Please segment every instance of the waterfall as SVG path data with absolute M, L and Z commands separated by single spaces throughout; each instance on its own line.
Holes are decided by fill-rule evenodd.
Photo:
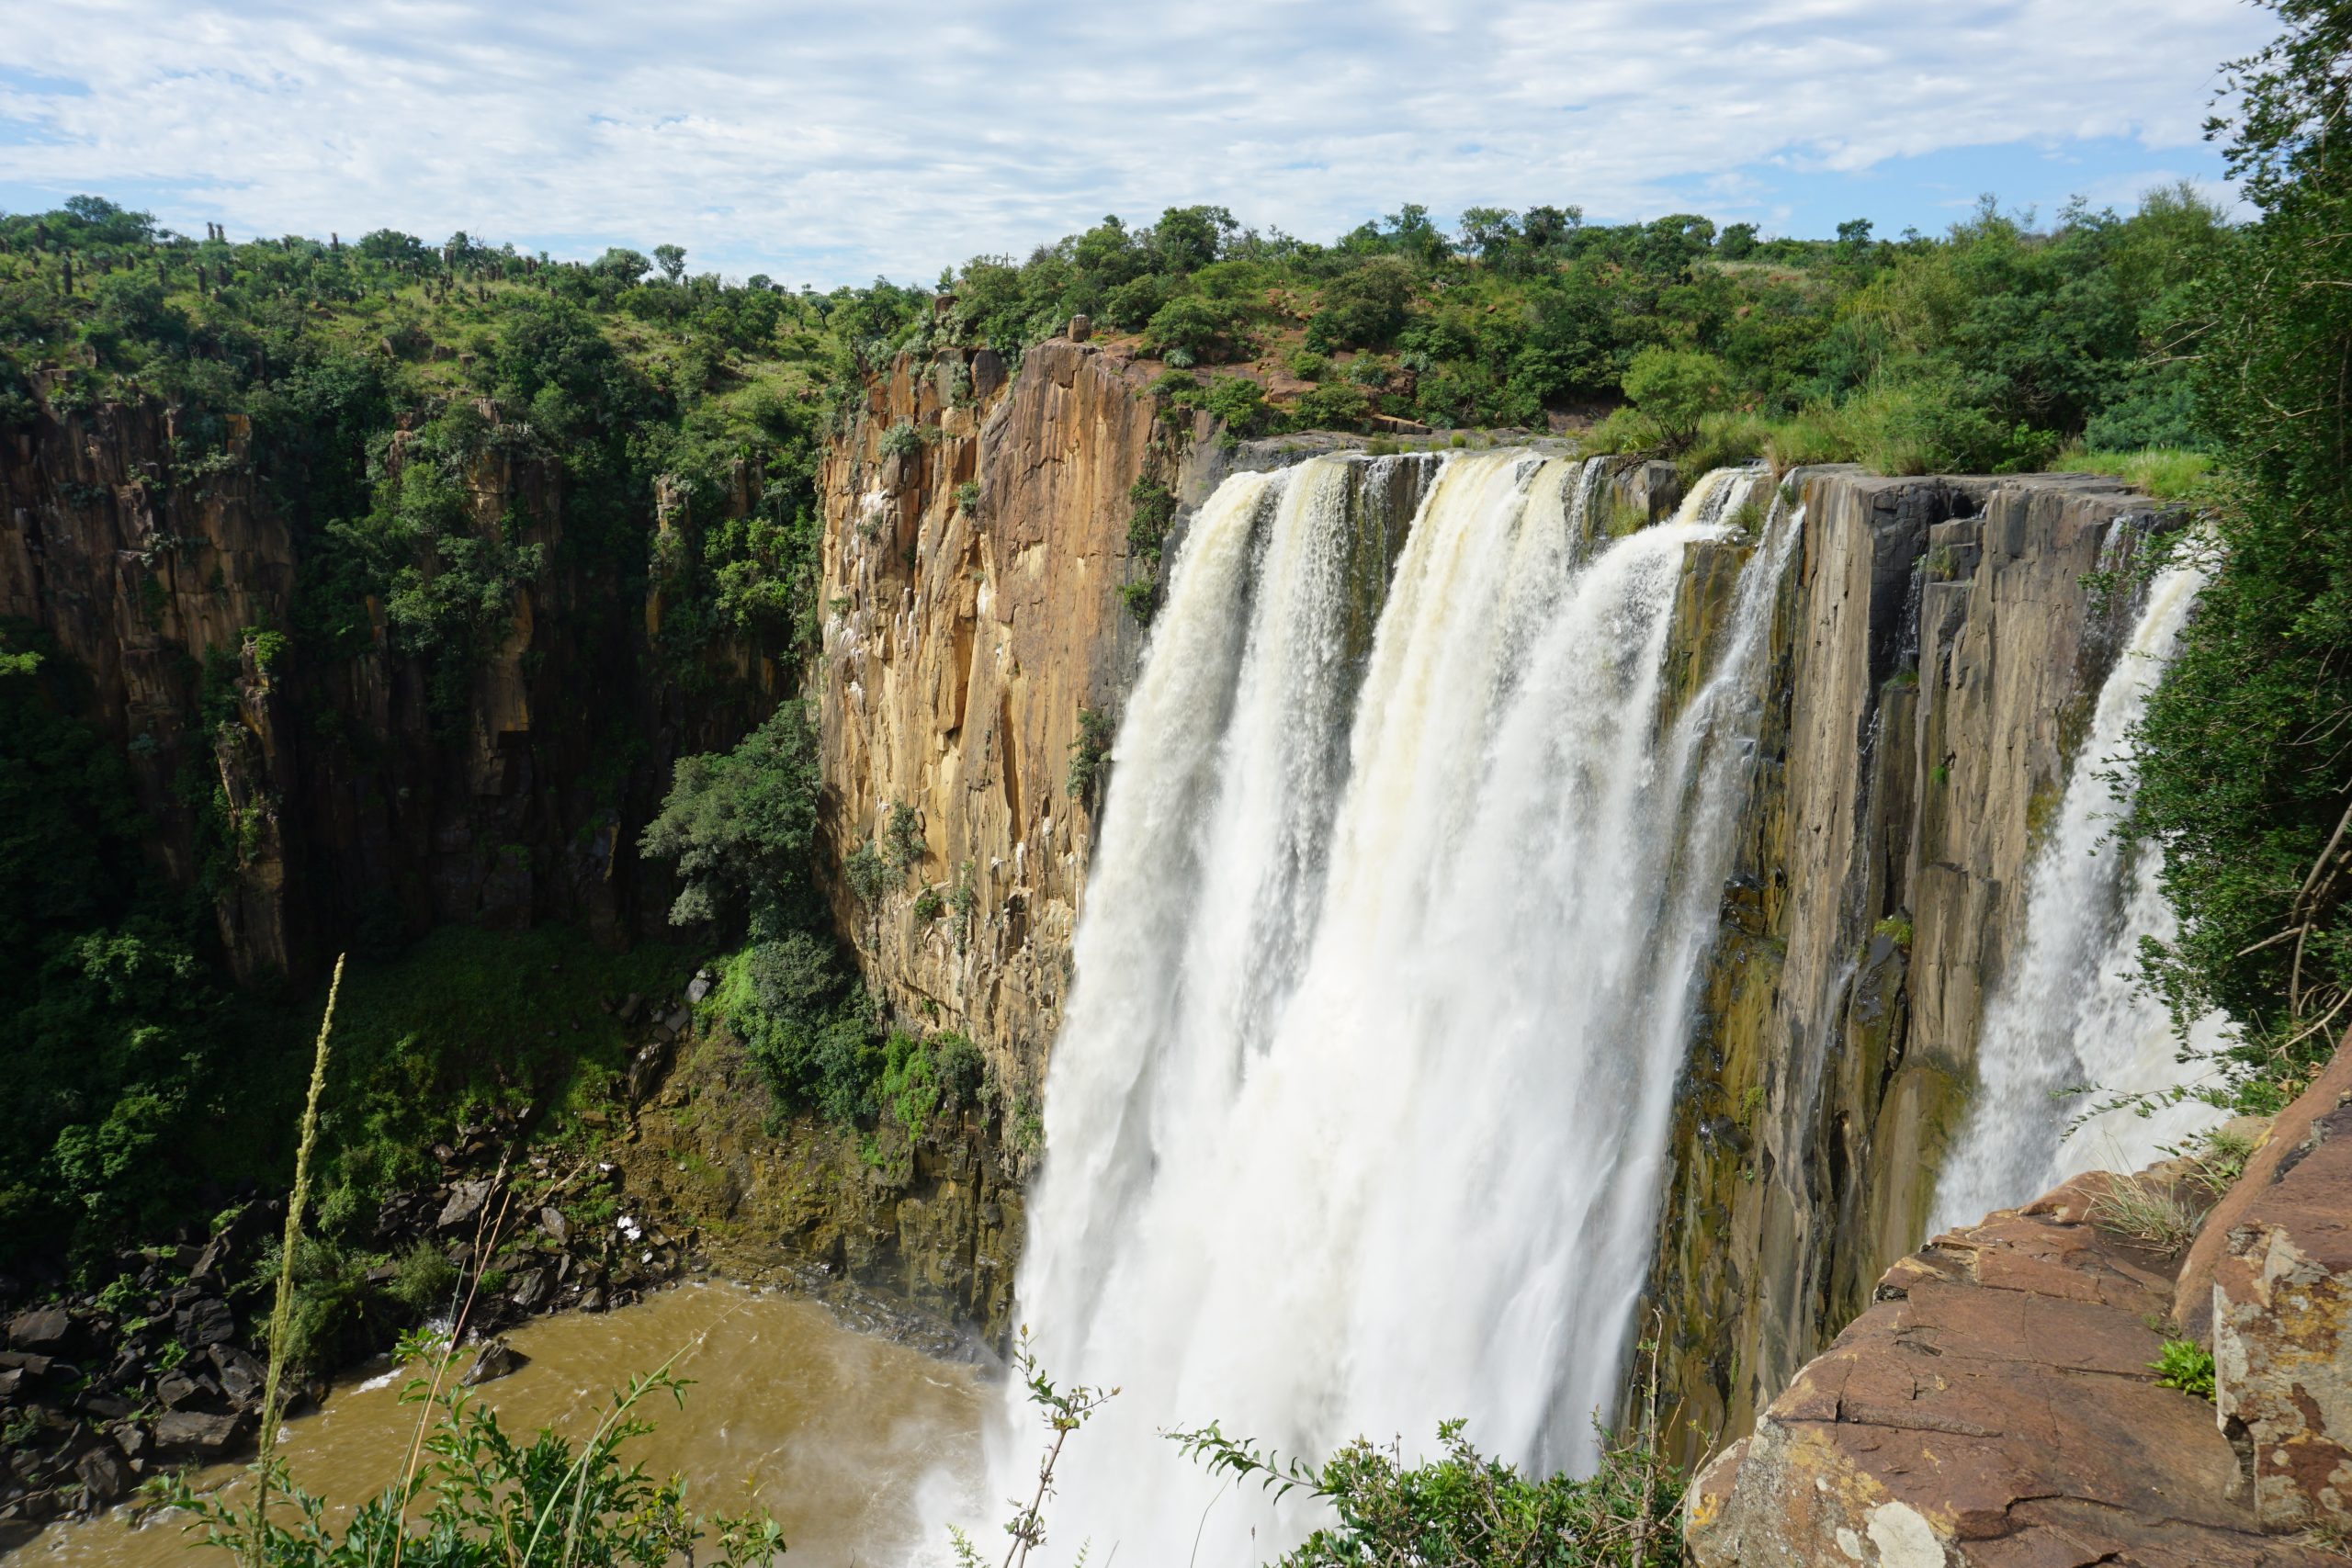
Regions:
M 2107 837 L 2127 801 L 2132 772 L 2127 742 L 2171 656 L 2204 577 L 2196 568 L 2175 568 L 2155 577 L 2128 643 L 2101 688 L 2091 728 L 2073 761 L 2056 818 L 2030 870 L 2024 942 L 1986 1006 L 1977 1049 L 1978 1087 L 1969 1116 L 1938 1181 L 1930 1235 L 2032 1199 L 2067 1178 L 2089 1169 L 2136 1170 L 2220 1116 L 2199 1100 L 2177 1100 L 2146 1114 L 2127 1106 L 2084 1114 L 2118 1095 L 2155 1094 L 2181 1081 L 2180 1045 L 2165 1006 L 2137 983 L 2140 939 L 2170 940 L 2177 927 L 2159 886 L 2161 853 L 2152 846 L 2132 848 Z M 2209 1052 L 2222 1043 L 2226 1021 L 2217 1014 L 2199 1021 L 2189 1036 L 2191 1051 Z
M 1759 512 L 1760 473 L 1711 474 L 1670 523 L 1597 537 L 1598 466 L 1509 450 L 1444 458 L 1396 557 L 1350 544 L 1349 515 L 1368 460 L 1338 457 L 1227 479 L 1189 528 L 1114 752 L 1100 847 L 1075 942 L 1077 978 L 1046 1086 L 1046 1151 L 1019 1277 L 1020 1314 L 1051 1377 L 1124 1389 L 1065 1451 L 1048 1525 L 1064 1560 L 1085 1540 L 1098 1561 L 1255 1560 L 1317 1523 L 1307 1506 L 1217 1485 L 1159 1434 L 1204 1422 L 1316 1458 L 1358 1434 L 1426 1452 L 1440 1420 L 1459 1415 L 1487 1450 L 1544 1468 L 1589 1464 L 1593 1415 L 1614 1410 L 1648 1264 L 1694 978 L 1713 931 L 1749 762 L 1771 604 L 1803 519 L 1781 503 Z M 1735 599 L 1686 692 L 1670 684 L 1668 654 L 1687 556 L 1697 547 L 1745 551 Z M 990 1496 L 1033 1489 L 1040 1428 L 1013 1387 L 990 1435 Z M 1367 650 L 1349 632 L 1369 573 L 1387 581 Z

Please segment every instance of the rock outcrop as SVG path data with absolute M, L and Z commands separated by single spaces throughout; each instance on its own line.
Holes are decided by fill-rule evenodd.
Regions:
M 1651 1290 L 1664 1314 L 1663 1382 L 1684 1461 L 1739 1432 L 1835 1331 L 1869 1305 L 1871 1282 L 1920 1237 L 1937 1165 L 1970 1086 L 1980 1012 L 2020 927 L 2033 830 L 2059 796 L 2070 752 L 2131 621 L 2129 595 L 2097 603 L 2089 574 L 2128 563 L 2135 541 L 2156 521 L 2152 502 L 2109 481 L 2080 476 L 1885 479 L 1834 468 L 1791 475 L 1805 508 L 1802 547 L 1775 610 L 1756 781 L 1744 811 L 1718 938 L 1706 971 Z M 1703 637 L 1710 617 L 1696 611 L 1678 619 Z M 1703 597 L 1707 574 L 1691 573 L 1685 599 Z
M 1962 1565 L 2131 1563 L 2146 1568 L 2278 1568 L 2341 1560 L 2330 1552 L 2267 1536 L 2229 1429 L 2202 1398 L 2156 1382 L 2154 1368 L 2172 1297 L 2174 1259 L 2092 1222 L 2101 1197 L 2118 1178 L 2081 1177 L 2018 1210 L 1999 1212 L 1901 1260 L 1877 1283 L 1876 1303 L 1794 1378 L 1744 1437 L 1705 1468 L 1686 1500 L 1686 1540 L 1700 1568 L 1754 1568 L 1850 1563 L 1874 1568 L 1958 1568 Z

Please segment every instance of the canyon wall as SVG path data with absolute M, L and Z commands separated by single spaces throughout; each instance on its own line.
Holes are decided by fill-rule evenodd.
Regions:
M 1776 608 L 1758 761 L 1715 947 L 1706 969 L 1650 1294 L 1662 1318 L 1661 1382 L 1684 1460 L 1742 1432 L 1806 1359 L 1868 1303 L 1872 1281 L 1920 1239 L 1939 1158 L 1965 1104 L 1983 1004 L 2022 927 L 2027 861 L 2097 693 L 2132 622 L 2129 573 L 2104 597 L 2095 572 L 2124 567 L 2153 510 L 2144 498 L 2092 478 L 1886 479 L 1826 468 L 1790 477 L 1806 509 L 1803 542 Z M 1692 571 L 1685 597 L 1704 598 L 1708 574 Z
M 561 466 L 497 436 L 496 409 L 480 405 L 491 435 L 461 476 L 469 525 L 478 537 L 545 547 L 548 568 L 516 591 L 509 619 L 453 680 L 396 649 L 381 602 L 366 600 L 358 636 L 333 644 L 297 633 L 303 595 L 328 592 L 321 540 L 256 477 L 251 428 L 241 415 L 198 435 L 183 412 L 142 400 L 46 415 L 0 437 L 0 617 L 36 626 L 89 682 L 81 705 L 126 756 L 140 801 L 158 826 L 158 852 L 174 881 L 210 894 L 227 955 L 241 976 L 312 974 L 344 944 L 387 943 L 452 920 L 520 929 L 544 918 L 573 920 L 616 944 L 660 926 L 670 892 L 660 866 L 639 866 L 632 846 L 680 753 L 727 746 L 793 689 L 797 672 L 754 647 L 724 641 L 680 669 L 655 655 L 660 601 L 648 602 L 643 575 L 570 547 Z M 683 501 L 664 497 L 658 527 L 689 539 L 695 525 Z M 756 501 L 759 475 L 738 464 L 727 504 L 739 513 Z M 409 432 L 398 432 L 382 457 L 388 472 L 408 460 Z

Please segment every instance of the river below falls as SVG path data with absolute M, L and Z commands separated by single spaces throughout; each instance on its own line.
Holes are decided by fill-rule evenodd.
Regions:
M 725 1283 L 680 1286 L 612 1313 L 537 1318 L 506 1335 L 528 1364 L 476 1390 L 514 1437 L 550 1425 L 576 1438 L 591 1431 L 616 1385 L 682 1351 L 673 1371 L 692 1382 L 682 1409 L 662 1394 L 639 1404 L 657 1428 L 622 1450 L 656 1476 L 685 1476 L 688 1506 L 705 1516 L 764 1506 L 782 1523 L 791 1562 L 808 1567 L 939 1555 L 925 1521 L 967 1514 L 978 1463 L 984 1387 L 978 1371 L 847 1329 L 818 1303 Z M 321 1410 L 290 1420 L 281 1445 L 297 1485 L 345 1507 L 378 1492 L 397 1474 L 415 1429 L 416 1407 L 399 1401 L 409 1375 L 382 1370 L 338 1384 Z M 16 1561 L 114 1568 L 229 1563 L 225 1552 L 190 1545 L 176 1518 L 157 1514 L 140 1525 L 120 1510 L 94 1521 L 53 1527 L 22 1549 Z M 243 1485 L 243 1463 L 209 1469 L 198 1483 Z

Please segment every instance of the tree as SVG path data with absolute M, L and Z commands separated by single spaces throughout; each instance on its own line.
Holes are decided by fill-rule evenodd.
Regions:
M 1698 434 L 1702 417 L 1722 406 L 1728 377 L 1724 362 L 1711 355 L 1654 346 L 1635 354 L 1624 376 L 1623 389 L 1631 401 L 1654 422 L 1671 451 L 1687 447 Z
M 787 705 L 727 754 L 703 754 L 680 759 L 663 807 L 641 837 L 640 852 L 652 859 L 675 861 L 682 887 L 669 915 L 673 924 L 689 925 L 740 914 L 757 906 L 789 902 L 810 886 L 820 774 L 817 734 L 805 710 Z
M 665 243 L 654 247 L 652 254 L 655 263 L 667 281 L 673 285 L 680 281 L 685 266 L 686 253 L 684 248 L 674 244 Z
M 2352 350 L 2352 152 L 2343 135 L 2352 94 L 2341 63 L 2352 51 L 2352 6 L 2340 0 L 2267 0 L 2286 29 L 2267 50 L 2227 68 L 2235 110 L 2208 127 L 2260 218 L 2222 258 L 2210 281 L 2213 324 L 2201 340 L 2197 391 L 2222 480 L 2207 554 L 2213 573 L 2136 736 L 2141 774 L 2132 829 L 2164 848 L 2164 887 L 2181 922 L 2177 941 L 2148 953 L 2148 972 L 2182 1020 L 2218 1005 L 2241 1023 L 2231 1064 L 2244 1109 L 2275 1110 L 2326 1056 L 2352 1000 L 2352 880 L 2339 851 L 2352 833 L 2352 775 L 2344 738 L 2352 722 L 2352 397 L 2341 372 Z

